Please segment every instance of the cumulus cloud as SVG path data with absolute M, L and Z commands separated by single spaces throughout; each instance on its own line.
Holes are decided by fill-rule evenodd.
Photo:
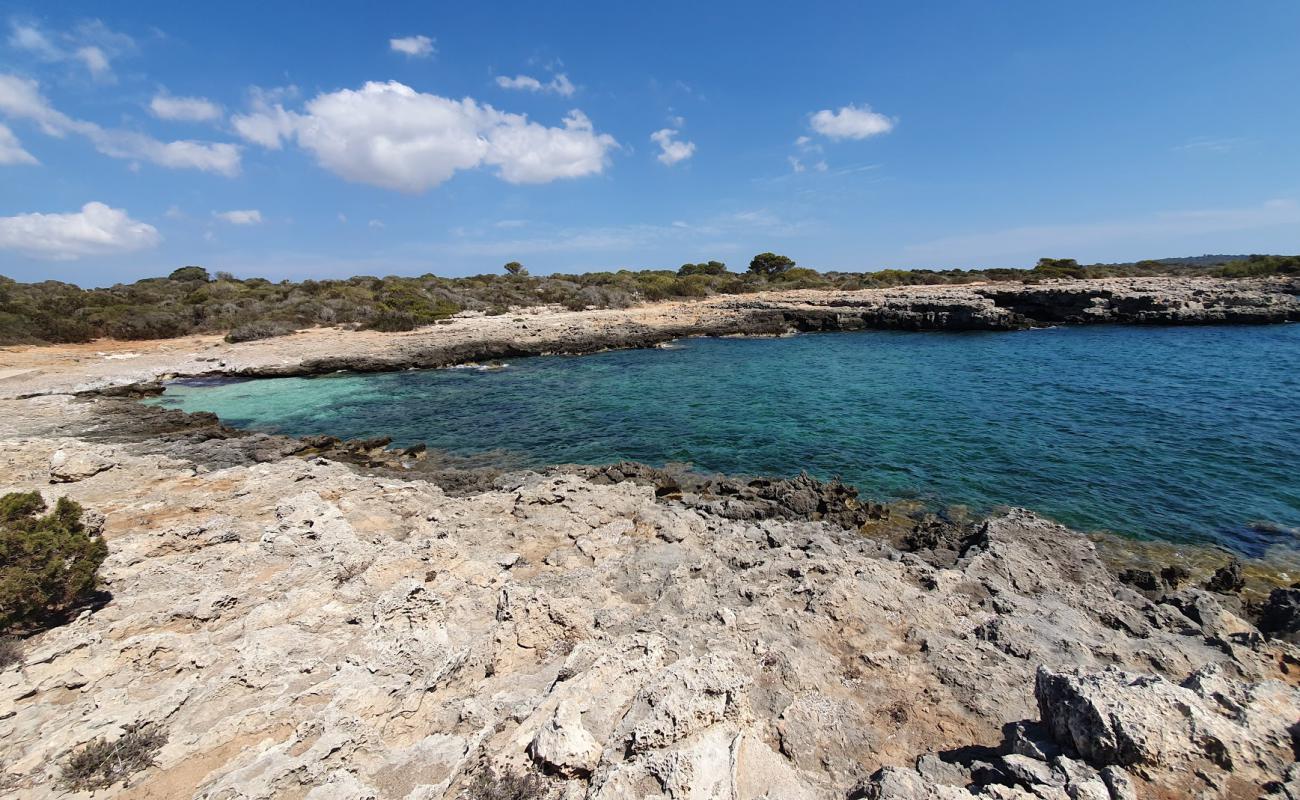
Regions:
M 20 141 L 7 126 L 0 124 L 0 165 L 32 165 L 40 163 L 35 157 L 23 148 Z
M 70 133 L 86 137 L 100 153 L 115 158 L 144 161 L 170 168 L 194 169 L 231 176 L 240 172 L 240 151 L 237 145 L 186 140 L 164 142 L 138 132 L 105 128 L 95 123 L 72 118 L 55 109 L 40 92 L 38 82 L 11 75 L 0 74 L 0 113 L 15 119 L 26 119 L 38 125 L 46 134 L 60 138 Z
M 78 212 L 59 214 L 30 213 L 0 218 L 0 248 L 50 260 L 74 260 L 81 257 L 129 252 L 154 247 L 161 241 L 161 236 L 153 226 L 131 219 L 125 210 L 112 208 L 100 202 L 88 202 Z
M 660 146 L 661 151 L 657 158 L 663 164 L 671 166 L 692 157 L 696 147 L 693 142 L 683 141 L 676 139 L 679 132 L 675 129 L 665 128 L 651 134 L 650 139 Z
M 266 103 L 233 120 L 237 132 L 248 140 L 276 149 L 291 136 L 325 168 L 348 180 L 413 193 L 440 185 L 457 171 L 495 165 L 500 178 L 513 183 L 536 183 L 600 173 L 607 164 L 609 153 L 619 145 L 610 135 L 595 133 L 591 121 L 577 109 L 564 118 L 562 127 L 548 127 L 529 120 L 526 116 L 502 112 L 469 98 L 457 100 L 419 92 L 399 82 L 368 82 L 360 89 L 322 93 L 307 103 L 302 112 L 287 111 L 280 103 Z
M 421 58 L 431 56 L 435 51 L 433 41 L 430 37 L 422 35 L 417 35 L 408 37 L 394 38 L 389 40 L 391 50 L 401 53 L 410 57 Z
M 15 49 L 23 51 L 47 63 L 67 62 L 81 64 L 95 80 L 113 80 L 111 59 L 135 49 L 135 42 L 131 37 L 111 30 L 100 21 L 93 20 L 81 23 L 69 31 L 55 34 L 48 33 L 36 25 L 11 21 L 8 44 Z
M 238 225 L 255 225 L 260 224 L 264 221 L 259 210 L 253 209 L 246 210 L 233 210 L 221 212 L 214 212 L 215 217 L 231 224 Z
M 835 111 L 824 109 L 813 114 L 811 118 L 811 126 L 814 131 L 832 139 L 862 139 L 886 133 L 892 130 L 895 125 L 895 120 L 871 110 L 869 106 L 858 107 L 853 105 L 847 105 Z
M 219 106 L 206 98 L 194 97 L 181 97 L 171 96 L 163 91 L 154 96 L 150 104 L 150 111 L 157 118 L 166 120 L 195 122 L 210 121 L 220 118 L 222 113 Z
M 495 81 L 499 87 L 507 89 L 549 93 L 553 93 L 565 97 L 570 97 L 576 92 L 576 88 L 564 72 L 554 76 L 550 81 L 543 83 L 539 79 L 525 75 L 518 75 L 512 78 L 507 76 L 498 76 Z

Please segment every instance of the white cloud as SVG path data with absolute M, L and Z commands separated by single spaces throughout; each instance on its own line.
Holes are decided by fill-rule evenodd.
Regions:
M 538 79 L 529 76 L 519 75 L 513 78 L 506 76 L 498 76 L 495 81 L 500 88 L 533 91 L 541 91 L 542 85 Z
M 93 76 L 98 78 L 106 75 L 110 70 L 109 58 L 99 46 L 85 46 L 78 48 L 73 55 L 84 64 Z
M 219 106 L 206 98 L 194 97 L 175 97 L 162 92 L 154 96 L 150 104 L 150 110 L 157 118 L 166 120 L 198 122 L 215 120 L 221 117 L 221 110 Z
M 39 163 L 35 157 L 23 148 L 20 141 L 7 126 L 0 124 L 0 165 L 34 165 Z
M 650 139 L 660 146 L 661 151 L 657 158 L 663 164 L 671 166 L 692 157 L 696 147 L 693 142 L 682 141 L 675 138 L 680 131 L 669 128 L 665 128 L 651 134 Z
M 296 120 L 294 114 L 285 110 L 282 103 L 286 100 L 297 95 L 296 87 L 266 90 L 254 86 L 250 91 L 250 109 L 247 114 L 232 116 L 231 122 L 237 134 L 246 140 L 275 151 L 282 147 L 282 140 L 289 138 L 293 133 Z
M 11 32 L 8 42 L 11 47 L 32 53 L 45 60 L 57 60 L 63 57 L 62 51 L 52 43 L 47 35 L 42 31 L 34 26 L 11 22 Z
M 552 93 L 565 97 L 570 97 L 576 92 L 576 88 L 564 72 L 554 76 L 550 81 L 543 83 L 536 78 L 525 75 L 518 75 L 512 78 L 507 76 L 498 76 L 495 81 L 499 87 L 507 89 Z
M 130 36 L 112 31 L 100 21 L 94 20 L 81 23 L 69 31 L 53 35 L 47 33 L 35 25 L 10 21 L 11 32 L 8 42 L 11 47 L 29 53 L 42 61 L 50 63 L 68 62 L 81 64 L 95 80 L 113 81 L 111 58 L 135 50 L 135 42 Z
M 458 100 L 418 92 L 400 82 L 368 82 L 360 89 L 322 93 L 307 103 L 302 113 L 287 111 L 279 103 L 267 104 L 233 120 L 237 131 L 248 140 L 278 148 L 284 138 L 294 137 L 299 145 L 313 154 L 321 166 L 348 180 L 411 193 L 427 190 L 449 179 L 455 172 L 492 164 L 502 179 L 514 183 L 537 183 L 601 173 L 616 142 L 610 135 L 595 133 L 588 117 L 576 110 L 565 117 L 563 127 L 547 127 L 528 120 L 527 116 L 502 112 L 469 98 Z
M 146 161 L 163 167 L 195 169 L 231 176 L 240 172 L 240 151 L 237 145 L 186 140 L 163 142 L 138 132 L 104 128 L 98 124 L 69 117 L 53 108 L 41 94 L 37 82 L 10 75 L 0 75 L 0 114 L 35 122 L 48 135 L 59 137 L 72 133 L 87 138 L 100 153 L 115 158 Z
M 130 252 L 157 246 L 162 238 L 153 226 L 131 219 L 124 210 L 115 209 L 99 202 L 89 202 L 83 206 L 80 212 L 60 214 L 32 213 L 0 218 L 0 249 L 16 251 L 34 257 L 55 260 L 72 260 L 85 256 Z
M 222 212 L 213 212 L 213 215 L 217 218 L 234 225 L 255 225 L 260 224 L 264 221 L 259 210 L 253 209 L 246 210 L 233 210 Z
M 529 121 L 523 115 L 503 114 L 485 106 L 483 107 L 498 118 L 487 131 L 489 146 L 485 161 L 498 167 L 498 175 L 509 183 L 543 183 L 562 178 L 572 178 L 601 173 L 607 163 L 609 151 L 618 146 L 612 135 L 595 133 L 591 122 L 581 111 L 573 110 L 563 120 L 564 128 L 548 127 Z
M 889 132 L 895 125 L 895 120 L 873 111 L 867 106 L 858 107 L 853 105 L 841 107 L 838 111 L 820 110 L 811 116 L 811 125 L 814 131 L 833 139 L 862 139 Z
M 385 228 L 385 225 L 382 220 L 376 219 L 372 219 L 368 221 L 368 228 L 377 230 Z
M 436 52 L 431 37 L 420 35 L 407 37 L 393 38 L 389 40 L 390 47 L 393 51 L 401 53 L 411 57 L 421 58 L 430 56 Z

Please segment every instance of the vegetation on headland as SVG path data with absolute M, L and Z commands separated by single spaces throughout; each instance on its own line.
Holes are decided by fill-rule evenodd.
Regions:
M 340 280 L 271 281 L 261 278 L 240 279 L 193 265 L 177 269 L 168 276 L 89 290 L 56 281 L 25 284 L 0 276 L 0 345 L 85 342 L 104 337 L 127 340 L 170 338 L 190 334 L 227 332 L 230 342 L 281 336 L 301 327 L 340 325 L 398 332 L 433 323 L 467 309 L 498 315 L 513 307 L 559 304 L 570 309 L 626 307 L 644 302 L 779 289 L 820 288 L 848 290 L 899 286 L 1170 275 L 1214 275 L 1231 278 L 1300 273 L 1300 256 L 1210 256 L 1082 266 L 1072 259 L 1041 259 L 1033 269 L 1001 268 L 970 270 L 889 269 L 866 273 L 818 272 L 775 252 L 756 255 L 745 272 L 732 272 L 720 261 L 683 264 L 678 270 L 639 270 L 531 276 L 520 262 L 506 263 L 503 274 L 450 278 L 427 274 L 415 277 L 356 277 Z

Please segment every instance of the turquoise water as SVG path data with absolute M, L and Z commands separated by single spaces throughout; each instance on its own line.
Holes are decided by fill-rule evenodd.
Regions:
M 171 386 L 158 402 L 217 413 L 228 425 L 293 434 L 328 433 L 346 438 L 379 436 L 518 466 L 635 460 L 649 463 L 688 462 L 699 470 L 750 474 L 840 476 L 874 498 L 914 498 L 986 509 L 1002 504 L 1026 506 L 1078 528 L 1179 540 L 1220 542 L 1247 553 L 1300 540 L 1300 324 L 1264 327 L 1145 328 L 1137 327 L 1062 328 L 1010 333 L 840 333 L 777 339 L 689 339 L 664 349 L 516 360 L 500 371 L 455 369 Z

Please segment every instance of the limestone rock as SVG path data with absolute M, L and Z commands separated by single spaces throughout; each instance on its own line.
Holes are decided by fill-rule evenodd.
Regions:
M 92 451 L 81 449 L 70 451 L 59 449 L 54 452 L 49 461 L 49 475 L 51 483 L 68 483 L 80 481 L 110 469 L 115 466 L 114 462 Z
M 586 776 L 594 770 L 600 758 L 601 747 L 583 727 L 581 716 L 575 704 L 569 701 L 563 701 L 558 704 L 552 717 L 537 733 L 528 747 L 530 756 L 545 767 L 567 777 Z

